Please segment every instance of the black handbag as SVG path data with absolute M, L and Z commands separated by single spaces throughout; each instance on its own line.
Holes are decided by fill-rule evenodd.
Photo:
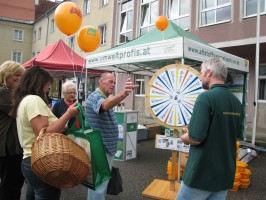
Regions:
M 111 172 L 111 176 L 112 176 L 110 180 L 109 181 L 107 188 L 107 194 L 113 195 L 117 195 L 121 192 L 123 192 L 122 181 L 121 174 L 120 176 L 119 168 L 117 168 L 113 166 Z

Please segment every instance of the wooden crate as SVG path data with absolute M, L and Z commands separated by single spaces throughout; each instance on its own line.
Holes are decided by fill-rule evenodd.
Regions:
M 146 124 L 145 126 L 147 127 L 148 131 L 148 138 L 151 139 L 155 138 L 156 134 L 161 134 L 161 126 L 157 124 Z

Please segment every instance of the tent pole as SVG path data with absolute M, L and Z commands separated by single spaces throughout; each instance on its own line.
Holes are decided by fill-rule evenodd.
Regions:
M 87 72 L 88 74 L 87 68 L 86 66 L 85 80 L 85 102 L 87 98 L 87 87 L 88 79 Z M 86 62 L 86 61 L 85 60 L 85 62 Z
M 117 72 L 117 68 L 116 66 L 115 75 L 116 82 L 115 87 L 115 94 L 119 93 L 117 92 L 118 90 L 118 83 L 117 85 L 118 81 L 118 74 L 120 73 Z
M 260 39 L 259 41 L 260 35 L 260 1 L 257 1 L 257 14 L 256 31 L 256 55 L 255 72 L 255 84 L 254 101 L 254 115 L 253 122 L 252 139 L 252 144 L 255 144 L 256 126 L 257 118 L 257 112 L 258 90 L 258 85 L 259 67 L 259 55 Z

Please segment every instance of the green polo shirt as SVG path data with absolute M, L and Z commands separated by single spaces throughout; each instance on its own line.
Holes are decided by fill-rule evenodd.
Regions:
M 188 159 L 183 177 L 182 177 L 185 184 L 192 187 L 213 192 L 229 189 L 233 187 L 234 177 L 236 166 L 236 140 L 241 136 L 241 102 L 229 90 L 226 85 L 215 84 L 207 91 L 198 96 L 193 111 L 190 123 L 188 128 L 189 132 L 189 135 L 193 140 L 201 142 L 199 145 L 191 145 Z

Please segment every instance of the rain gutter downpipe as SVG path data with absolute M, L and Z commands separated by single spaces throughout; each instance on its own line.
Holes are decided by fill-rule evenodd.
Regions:
M 257 1 L 257 14 L 256 31 L 256 54 L 255 71 L 255 84 L 254 101 L 254 115 L 253 122 L 252 139 L 252 144 L 255 144 L 256 129 L 257 115 L 257 109 L 258 103 L 257 105 L 258 97 L 258 84 L 259 66 L 259 56 L 260 38 L 260 1 Z

